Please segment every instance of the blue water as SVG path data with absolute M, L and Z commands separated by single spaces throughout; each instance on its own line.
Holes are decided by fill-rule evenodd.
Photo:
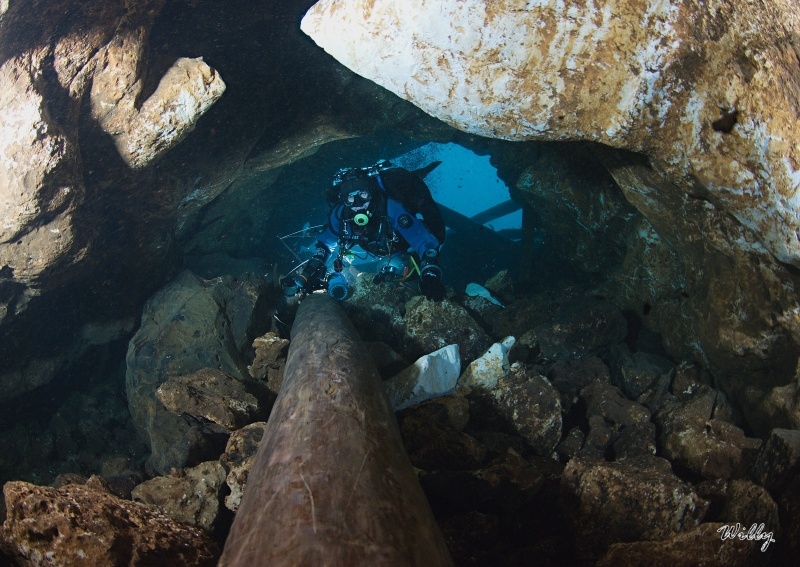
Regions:
M 496 168 L 491 165 L 489 156 L 478 155 L 469 149 L 454 143 L 443 144 L 433 142 L 401 155 L 390 158 L 391 162 L 410 170 L 420 169 L 435 161 L 443 162 L 424 178 L 437 202 L 467 217 L 478 215 L 509 200 L 509 187 L 498 177 Z M 522 226 L 522 210 L 519 210 L 479 224 L 496 231 L 505 229 L 520 230 Z

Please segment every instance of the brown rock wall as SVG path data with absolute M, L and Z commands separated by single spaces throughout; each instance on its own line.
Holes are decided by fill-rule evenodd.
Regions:
M 310 154 L 327 141 L 351 137 L 406 121 L 411 129 L 442 128 L 437 122 L 340 68 L 307 42 L 296 25 L 309 0 L 285 2 L 254 10 L 250 0 L 237 0 L 223 4 L 156 0 L 135 3 L 112 1 L 25 0 L 0 4 L 0 230 L 0 401 L 7 401 L 51 381 L 82 352 L 76 336 L 84 323 L 139 315 L 144 300 L 182 270 L 182 247 L 190 236 L 210 227 L 220 230 L 208 239 L 247 244 L 258 253 L 262 252 L 260 233 L 272 234 L 271 204 L 286 202 L 286 195 L 264 196 L 283 166 Z M 237 181 L 260 206 L 221 223 L 217 210 L 198 212 Z M 292 190 L 293 204 L 307 199 L 302 191 Z

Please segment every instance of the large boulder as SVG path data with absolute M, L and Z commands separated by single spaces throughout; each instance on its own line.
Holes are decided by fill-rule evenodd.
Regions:
M 597 460 L 574 458 L 567 463 L 561 480 L 565 507 L 570 513 L 578 544 L 585 555 L 600 555 L 610 544 L 643 540 L 662 540 L 671 538 L 674 534 L 692 529 L 699 524 L 708 508 L 708 502 L 699 497 L 692 487 L 674 475 L 668 461 L 652 456 L 641 456 L 612 463 Z
M 216 525 L 219 521 L 227 472 L 219 461 L 209 461 L 190 468 L 181 470 L 172 475 L 155 477 L 136 486 L 132 491 L 132 500 L 153 506 L 176 521 L 197 527 L 212 535 Z
M 748 438 L 742 430 L 733 424 L 713 417 L 713 411 L 716 400 L 715 392 L 711 390 L 701 390 L 679 402 L 667 403 L 658 413 L 655 420 L 660 432 L 660 440 L 664 456 L 676 464 L 706 478 L 733 478 L 743 475 L 745 471 L 755 459 L 761 444 L 759 439 Z
M 21 565 L 154 565 L 162 562 L 166 556 L 180 564 L 203 566 L 215 565 L 221 551 L 211 537 L 198 528 L 180 523 L 151 506 L 119 498 L 91 485 L 70 484 L 59 489 L 37 486 L 22 482 L 8 482 L 4 487 L 7 516 L 0 532 L 0 544 Z
M 670 567 L 684 565 L 724 565 L 732 567 L 744 567 L 765 564 L 761 547 L 766 543 L 765 551 L 771 544 L 763 540 L 755 542 L 744 539 L 731 538 L 723 539 L 720 535 L 729 528 L 726 524 L 712 523 L 704 523 L 688 531 L 678 533 L 666 540 L 646 540 L 630 543 L 616 543 L 611 545 L 607 553 L 596 563 L 597 567 L 630 567 L 644 565 L 650 565 L 656 567 Z
M 269 322 L 262 310 L 259 300 L 264 295 L 258 279 L 248 282 L 228 277 L 204 280 L 187 271 L 147 301 L 141 326 L 128 345 L 126 383 L 129 408 L 138 432 L 149 444 L 152 452 L 149 462 L 150 469 L 165 475 L 171 468 L 188 466 L 217 457 L 223 450 L 230 430 L 208 426 L 211 419 L 218 419 L 225 426 L 242 426 L 247 420 L 240 414 L 214 418 L 212 414 L 221 415 L 219 408 L 214 409 L 204 402 L 205 409 L 199 410 L 198 403 L 185 400 L 179 405 L 168 394 L 173 386 L 165 385 L 170 377 L 186 376 L 207 369 L 213 369 L 223 376 L 223 381 L 244 380 L 247 375 L 247 365 L 252 359 L 251 344 Z M 231 396 L 238 406 L 256 405 L 246 401 L 246 391 Z M 165 400 L 176 411 L 170 411 L 164 404 Z M 159 398 L 158 391 L 163 384 L 165 389 Z

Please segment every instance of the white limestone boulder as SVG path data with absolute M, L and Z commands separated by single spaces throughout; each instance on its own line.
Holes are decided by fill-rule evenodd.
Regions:
M 455 388 L 460 372 L 459 346 L 454 343 L 427 355 L 421 357 L 412 365 L 384 383 L 385 389 L 393 409 L 397 411 L 450 392 Z
M 300 28 L 341 63 L 460 130 L 484 136 L 514 140 L 589 140 L 647 154 L 671 181 L 687 190 L 702 185 L 714 200 L 757 234 L 759 242 L 780 260 L 800 267 L 800 206 L 797 199 L 800 173 L 800 121 L 797 55 L 790 40 L 800 32 L 800 5 L 791 0 L 755 1 L 648 0 L 639 4 L 621 0 L 600 0 L 584 5 L 556 0 L 538 0 L 527 2 L 388 0 L 321 0 L 304 17 Z
M 479 387 L 489 390 L 493 389 L 501 378 L 508 375 L 510 366 L 508 357 L 508 353 L 516 341 L 515 337 L 509 335 L 500 342 L 494 344 L 479 358 L 472 362 L 458 379 L 458 386 Z

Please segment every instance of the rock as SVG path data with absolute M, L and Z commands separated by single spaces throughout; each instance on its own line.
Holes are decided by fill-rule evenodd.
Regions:
M 273 332 L 269 332 L 264 335 L 255 339 L 252 345 L 256 355 L 252 366 L 250 369 L 250 375 L 254 378 L 263 378 L 264 374 L 261 369 L 280 363 L 281 359 L 285 362 L 286 353 L 290 343 L 289 339 L 284 339 L 280 337 Z
M 64 473 L 56 476 L 52 484 L 53 488 L 62 488 L 69 485 L 73 484 L 80 485 L 85 485 L 89 479 L 82 475 L 74 473 Z
M 257 450 L 266 427 L 266 422 L 257 422 L 248 425 L 232 433 L 229 439 L 224 452 L 220 457 L 220 461 L 227 472 L 226 482 L 230 490 L 230 494 L 225 497 L 225 505 L 230 511 L 237 512 Z
M 83 246 L 78 240 L 72 216 L 74 211 L 84 198 L 85 190 L 80 171 L 80 153 L 76 138 L 59 120 L 70 122 L 69 117 L 56 116 L 48 110 L 49 93 L 42 82 L 37 80 L 53 56 L 51 47 L 41 47 L 3 58 L 0 74 L 0 151 L 3 158 L 0 174 L 0 215 L 4 220 L 0 233 L 0 253 L 3 284 L 3 298 L 0 302 L 0 323 L 8 322 L 27 308 L 31 300 L 56 284 L 43 277 L 49 266 L 74 257 Z
M 165 410 L 157 413 L 151 420 L 150 442 L 153 449 L 145 464 L 145 471 L 148 477 L 157 476 L 160 467 L 166 466 L 170 463 L 180 463 L 193 464 L 218 457 L 222 452 L 230 434 L 227 430 L 211 422 L 207 422 L 187 415 L 179 417 L 169 411 Z
M 629 543 L 616 543 L 611 545 L 605 555 L 596 563 L 596 567 L 632 567 L 644 565 L 655 567 L 686 567 L 698 565 L 722 565 L 734 567 L 748 567 L 759 564 L 765 558 L 759 547 L 763 543 L 736 539 L 723 540 L 720 531 L 726 529 L 726 525 L 718 523 L 704 523 L 694 528 L 660 541 L 641 541 Z
M 586 437 L 579 427 L 573 427 L 556 447 L 556 453 L 560 461 L 565 463 L 574 457 L 578 455 L 579 450 L 583 447 Z M 602 458 L 598 455 L 587 456 L 589 458 Z
M 222 504 L 222 488 L 225 484 L 225 470 L 220 462 L 210 461 L 191 468 L 177 471 L 168 476 L 155 477 L 136 486 L 132 492 L 132 500 L 154 506 L 179 523 L 195 526 L 210 534 L 213 532 L 219 517 Z
M 655 455 L 657 451 L 656 436 L 656 425 L 649 421 L 622 427 L 618 432 L 612 446 L 613 458 L 616 460 L 628 458 L 642 454 Z
M 693 484 L 698 495 L 709 503 L 709 507 L 705 520 L 710 521 L 719 521 L 722 516 L 723 511 L 727 503 L 729 491 L 730 480 L 726 479 L 714 479 L 710 480 L 705 480 Z
M 717 391 L 716 401 L 713 410 L 712 417 L 719 420 L 731 423 L 738 424 L 745 423 L 746 421 L 739 408 L 730 401 L 725 393 L 721 391 Z
M 792 429 L 800 429 L 800 388 L 796 380 L 785 385 L 773 387 L 765 391 L 754 384 L 749 385 L 743 384 L 744 395 L 735 390 L 731 392 L 733 396 L 738 395 L 747 399 L 758 398 L 757 402 L 751 406 L 745 406 L 745 410 L 749 410 L 748 415 L 748 420 L 756 432 L 765 435 L 773 428 Z
M 255 358 L 247 370 L 252 378 L 266 382 L 268 391 L 277 396 L 283 380 L 283 371 L 285 364 L 289 340 L 280 338 L 273 331 L 253 340 L 252 346 L 255 351 Z
M 584 400 L 590 429 L 583 446 L 577 454 L 579 457 L 600 459 L 607 458 L 618 459 L 643 454 L 653 455 L 656 451 L 655 425 L 650 421 L 650 413 L 645 407 L 638 403 L 625 398 L 617 388 L 609 383 L 597 381 L 592 383 L 581 390 L 580 397 Z
M 616 362 L 612 375 L 611 383 L 618 387 L 630 399 L 636 399 L 647 391 L 656 387 L 661 377 L 670 373 L 673 367 L 670 362 L 660 357 L 644 352 L 627 353 L 623 352 Z
M 188 375 L 170 377 L 156 389 L 156 396 L 166 409 L 178 415 L 186 414 L 213 422 L 230 431 L 240 428 L 252 422 L 266 417 L 266 409 L 260 408 L 257 398 L 248 392 L 243 382 L 217 369 L 207 368 Z
M 492 329 L 492 335 L 496 337 L 514 336 L 520 337 L 532 328 L 551 323 L 555 312 L 558 306 L 558 299 L 551 294 L 538 294 L 531 297 L 523 297 L 508 306 L 497 314 Z
M 405 335 L 404 340 L 405 348 L 402 354 L 406 355 L 416 352 L 417 357 L 426 352 L 432 352 L 449 344 L 458 344 L 462 368 L 469 363 L 479 357 L 492 343 L 491 339 L 475 320 L 471 318 L 464 308 L 446 299 L 440 302 L 430 301 L 421 296 L 416 296 L 407 303 L 404 324 Z
M 627 324 L 621 312 L 610 301 L 584 300 L 561 306 L 555 314 L 553 323 L 535 327 L 519 337 L 519 342 L 527 347 L 533 355 L 531 361 L 544 362 L 553 362 L 561 360 L 587 358 L 598 354 L 622 341 L 627 333 Z
M 127 499 L 131 499 L 131 492 L 134 487 L 142 482 L 143 478 L 143 472 L 137 464 L 127 457 L 118 456 L 107 459 L 102 463 L 101 472 L 101 476 L 107 483 L 111 493 L 121 498 Z
M 357 279 L 353 295 L 341 304 L 364 341 L 371 342 L 378 341 L 386 343 L 409 360 L 415 360 L 427 352 L 431 352 L 445 345 L 439 345 L 426 350 L 409 353 L 404 342 L 407 309 L 406 305 L 414 296 L 414 292 L 405 286 L 385 283 L 377 284 L 368 275 Z
M 753 525 L 764 525 L 767 532 L 772 532 L 777 540 L 781 539 L 781 525 L 778 506 L 766 489 L 747 480 L 734 479 L 729 484 L 725 508 L 722 512 L 720 520 L 730 525 L 737 523 L 747 528 Z
M 492 294 L 489 290 L 479 284 L 472 282 L 466 285 L 465 294 L 470 297 L 482 297 L 495 305 L 501 307 L 505 306 L 495 297 Z
M 516 299 L 516 295 L 513 282 L 508 270 L 504 269 L 497 273 L 484 283 L 484 287 L 500 299 L 501 302 L 507 305 Z
M 601 554 L 613 543 L 667 539 L 679 532 L 690 530 L 700 524 L 709 504 L 701 499 L 690 486 L 679 479 L 673 474 L 668 461 L 652 456 L 641 456 L 613 463 L 575 458 L 569 461 L 564 470 L 561 483 L 564 496 L 564 509 L 571 518 L 577 544 L 585 554 L 596 556 Z
M 470 419 L 469 402 L 463 395 L 456 393 L 424 402 L 412 408 L 402 411 L 399 416 L 402 426 L 409 426 L 422 434 L 427 427 L 445 429 L 458 432 L 463 431 Z
M 431 497 L 448 501 L 458 509 L 467 510 L 509 510 L 519 509 L 530 503 L 536 495 L 544 482 L 544 476 L 533 466 L 528 463 L 512 450 L 492 461 L 488 467 L 472 471 L 440 471 L 423 475 L 420 480 L 424 490 Z
M 585 359 L 575 360 L 563 360 L 557 361 L 549 367 L 547 377 L 561 395 L 562 406 L 565 412 L 569 411 L 572 406 L 578 399 L 579 392 L 585 387 L 595 382 L 609 383 L 610 379 L 609 367 L 598 357 L 590 357 Z
M 478 468 L 483 462 L 487 452 L 487 448 L 474 437 L 463 431 L 469 419 L 469 402 L 461 395 L 450 395 L 427 401 L 398 413 L 398 422 L 405 447 L 414 466 L 425 471 L 454 470 L 470 470 Z
M 650 412 L 643 406 L 626 398 L 615 386 L 607 383 L 595 382 L 581 390 L 580 395 L 585 400 L 587 408 L 586 412 L 587 416 L 597 415 L 602 417 L 607 422 L 622 426 L 630 426 L 650 422 Z
M 617 435 L 616 428 L 610 425 L 599 415 L 593 415 L 588 418 L 589 431 L 586 435 L 583 445 L 576 454 L 575 456 L 585 459 L 603 460 L 607 458 L 610 460 L 609 449 L 616 439 Z
M 166 556 L 180 565 L 214 566 L 222 551 L 201 529 L 177 522 L 154 507 L 120 499 L 106 492 L 94 490 L 86 486 L 71 484 L 58 489 L 37 486 L 22 482 L 7 482 L 4 487 L 7 516 L 2 528 L 3 548 L 13 554 L 13 558 L 21 564 L 73 565 L 77 563 L 89 565 L 153 565 L 161 563 Z
M 143 85 L 138 70 L 145 51 L 145 34 L 130 34 L 108 44 L 97 56 L 98 69 L 93 78 L 90 99 L 92 115 L 104 131 L 112 137 L 122 159 L 133 168 L 142 168 L 184 139 L 198 120 L 224 93 L 225 85 L 218 73 L 199 58 L 178 58 L 164 75 L 153 93 L 144 101 L 139 101 Z
M 549 456 L 561 438 L 562 422 L 560 399 L 558 393 L 544 376 L 535 374 L 530 376 L 524 367 L 516 363 L 511 368 L 508 376 L 500 379 L 496 387 L 489 392 L 497 411 L 524 440 L 540 455 Z
M 466 309 L 470 316 L 480 323 L 483 328 L 488 329 L 492 328 L 497 318 L 504 308 L 493 303 L 484 297 L 478 296 L 472 296 L 466 295 L 457 297 L 459 304 Z
M 187 375 L 208 368 L 215 369 L 239 380 L 244 380 L 247 356 L 236 347 L 238 342 L 248 349 L 253 340 L 237 340 L 240 330 L 234 331 L 227 309 L 228 304 L 235 305 L 239 329 L 249 329 L 251 336 L 257 334 L 259 317 L 257 289 L 242 292 L 242 288 L 252 288 L 258 285 L 228 277 L 205 281 L 186 271 L 148 301 L 142 320 L 142 325 L 130 341 L 127 356 L 126 388 L 129 408 L 137 429 L 150 446 L 152 452 L 148 466 L 158 473 L 165 474 L 172 468 L 180 468 L 218 457 L 226 440 L 215 437 L 218 431 L 205 429 L 203 424 L 174 414 L 165 409 L 156 397 L 156 390 L 171 376 Z M 241 302 L 244 297 L 251 299 L 250 322 L 245 325 Z
M 17 319 L 17 342 L 6 349 L 20 358 L 0 358 L 0 399 L 13 399 L 36 386 L 46 384 L 78 355 L 68 341 L 84 323 L 134 315 L 130 305 L 141 300 L 138 281 L 146 281 L 143 294 L 149 294 L 173 269 L 159 264 L 177 259 L 167 242 L 169 230 L 156 229 L 149 215 L 165 201 L 175 182 L 143 178 L 134 181 L 116 150 L 100 155 L 95 145 L 107 147 L 110 139 L 135 129 L 139 135 L 131 144 L 150 139 L 149 146 L 124 149 L 147 153 L 145 160 L 152 160 L 177 144 L 220 93 L 222 84 L 214 70 L 200 60 L 181 58 L 164 78 L 162 88 L 145 102 L 139 98 L 148 86 L 146 58 L 149 32 L 165 1 L 146 0 L 130 8 L 119 2 L 86 2 L 71 11 L 59 0 L 40 4 L 38 15 L 47 22 L 37 26 L 13 6 L 5 15 L 0 49 L 6 54 L 0 67 L 0 135 L 3 164 L 0 168 L 0 214 L 4 220 L 0 233 L 0 288 L 0 325 Z M 63 302 L 71 304 L 75 312 L 63 321 L 53 318 L 49 329 L 33 324 L 25 313 L 31 307 L 34 322 Z M 115 178 L 113 195 L 92 184 L 91 178 L 98 166 Z M 104 132 L 94 117 L 104 122 L 112 108 L 118 109 L 118 120 Z M 176 209 L 171 202 L 155 215 Z M 119 257 L 126 257 L 125 268 L 119 267 Z M 87 194 L 101 195 L 100 200 L 86 198 Z M 158 65 L 150 65 L 150 73 L 158 72 Z M 117 296 L 109 302 L 110 289 Z
M 673 394 L 678 397 L 685 397 L 689 396 L 701 388 L 713 388 L 713 378 L 707 370 L 703 369 L 700 365 L 683 362 L 676 367 L 675 375 L 670 385 L 670 389 Z
M 415 360 L 450 344 L 458 344 L 462 368 L 481 355 L 491 343 L 491 339 L 476 320 L 472 318 L 465 308 L 447 299 L 440 302 L 428 301 L 423 296 L 415 295 L 407 286 L 382 283 L 376 285 L 368 274 L 358 279 L 352 296 L 341 304 L 361 336 L 367 342 L 378 341 L 386 343 L 406 360 Z
M 501 377 L 508 375 L 510 366 L 508 355 L 516 340 L 512 335 L 494 344 L 479 358 L 470 363 L 467 368 L 458 379 L 458 387 L 480 387 L 490 390 L 494 388 Z
M 449 392 L 455 388 L 460 370 L 459 347 L 454 344 L 442 348 L 418 359 L 413 365 L 394 377 L 384 382 L 384 387 L 392 407 L 396 411 Z
M 763 486 L 773 495 L 779 496 L 793 480 L 800 475 L 800 431 L 794 430 L 774 429 L 758 453 L 750 470 L 750 476 L 758 483 Z
M 761 444 L 760 440 L 746 437 L 743 431 L 735 425 L 711 417 L 716 393 L 712 390 L 707 389 L 697 392 L 687 400 L 674 402 L 665 405 L 655 416 L 655 421 L 660 431 L 660 440 L 664 456 L 679 465 L 706 478 L 732 478 L 742 475 L 753 460 Z

